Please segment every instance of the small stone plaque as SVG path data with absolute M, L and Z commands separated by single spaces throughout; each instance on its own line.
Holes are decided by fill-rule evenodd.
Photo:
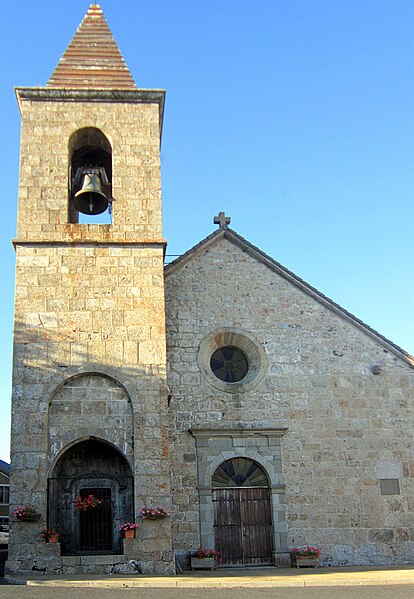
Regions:
M 380 479 L 380 487 L 381 495 L 400 495 L 399 481 L 398 479 Z

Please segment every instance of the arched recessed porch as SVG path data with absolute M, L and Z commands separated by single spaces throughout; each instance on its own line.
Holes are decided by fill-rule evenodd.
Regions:
M 107 553 L 121 553 L 121 542 L 119 532 L 119 525 L 127 521 L 133 521 L 134 515 L 133 486 L 133 477 L 131 469 L 126 459 L 118 449 L 108 443 L 96 438 L 91 438 L 77 442 L 65 451 L 55 464 L 52 474 L 48 481 L 48 526 L 59 530 L 62 555 L 73 555 Z M 77 497 L 83 502 L 91 495 L 97 500 L 98 505 L 80 509 L 74 504 Z

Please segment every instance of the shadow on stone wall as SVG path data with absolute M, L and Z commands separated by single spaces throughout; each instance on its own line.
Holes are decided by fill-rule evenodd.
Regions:
M 135 519 L 141 506 L 163 505 L 171 512 L 169 450 L 168 393 L 165 370 L 165 348 L 155 341 L 151 356 L 150 332 L 142 333 L 145 337 L 141 364 L 139 332 L 134 326 L 129 339 L 127 327 L 97 327 L 91 331 L 79 323 L 74 323 L 71 330 L 61 331 L 39 313 L 38 322 L 16 324 L 14 352 L 12 436 L 11 489 L 11 511 L 17 505 L 32 504 L 41 515 L 40 520 L 34 524 L 11 526 L 9 567 L 23 568 L 24 552 L 36 559 L 41 528 L 50 524 L 50 497 L 47 490 L 51 480 L 56 474 L 55 466 L 69 450 L 89 440 L 102 441 L 117 449 L 128 462 L 133 476 L 133 491 Z M 172 563 L 170 518 L 163 539 L 142 539 L 141 554 L 145 571 L 171 571 Z M 92 470 L 93 476 L 100 470 L 97 464 Z M 108 472 L 107 479 L 116 477 L 116 473 Z M 71 471 L 71 478 L 76 477 L 76 473 Z M 109 311 L 104 318 L 112 317 Z M 86 472 L 92 476 L 90 467 Z

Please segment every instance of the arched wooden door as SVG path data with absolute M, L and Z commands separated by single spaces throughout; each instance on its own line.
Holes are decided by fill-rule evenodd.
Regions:
M 213 491 L 215 549 L 220 552 L 222 565 L 235 566 L 240 565 L 272 565 L 272 523 L 270 499 L 270 490 L 266 473 L 255 461 L 245 458 L 234 458 L 224 462 L 216 471 L 212 479 Z

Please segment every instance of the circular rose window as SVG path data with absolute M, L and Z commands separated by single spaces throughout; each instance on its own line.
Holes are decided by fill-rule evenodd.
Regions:
M 265 375 L 267 367 L 267 359 L 263 344 L 246 331 L 230 327 L 224 327 L 211 332 L 201 340 L 197 358 L 201 373 L 212 386 L 226 393 L 244 393 L 255 387 Z
M 213 373 L 218 379 L 228 383 L 235 383 L 241 381 L 246 375 L 248 371 L 248 361 L 246 356 L 239 348 L 232 346 L 224 346 L 216 350 L 211 357 L 210 362 L 210 366 Z

